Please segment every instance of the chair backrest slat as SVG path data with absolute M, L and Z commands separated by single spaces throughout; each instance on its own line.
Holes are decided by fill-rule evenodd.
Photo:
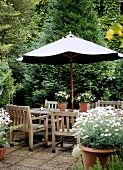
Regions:
M 48 107 L 48 109 L 55 109 L 56 111 L 57 107 L 57 101 L 51 101 L 45 100 L 45 107 Z
M 64 122 L 64 118 L 65 117 L 61 116 L 61 122 L 62 120 L 61 124 L 63 133 L 65 129 Z
M 10 114 L 10 119 L 12 120 L 11 125 L 14 126 L 22 125 L 21 129 L 25 131 L 26 128 L 28 132 L 28 128 L 32 128 L 32 121 L 31 117 L 30 108 L 29 106 L 21 106 L 7 105 L 7 109 L 9 114 Z
M 56 115 L 57 127 L 58 132 L 60 128 L 60 126 L 59 117 L 57 116 Z
M 66 132 L 66 137 L 67 135 L 67 133 L 71 131 L 70 130 L 75 122 L 76 118 L 79 117 L 79 113 L 77 112 L 52 112 L 51 114 L 52 126 L 52 130 L 53 132 L 57 132 L 58 134 L 58 131 L 61 135 L 62 132 Z M 57 116 L 57 120 L 55 123 L 55 119 Z
M 67 115 L 66 120 L 67 132 L 71 131 L 70 130 L 70 116 L 69 118 Z

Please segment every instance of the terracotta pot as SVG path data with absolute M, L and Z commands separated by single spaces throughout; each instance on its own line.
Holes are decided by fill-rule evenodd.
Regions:
M 58 105 L 57 103 L 58 107 L 58 109 L 61 111 L 65 111 L 65 109 L 67 109 L 68 102 L 59 103 L 58 101 Z
M 117 150 L 115 149 L 103 149 L 105 150 L 101 149 L 94 149 L 83 146 L 80 146 L 80 147 L 82 150 L 82 154 L 83 162 L 85 170 L 89 170 L 89 167 L 94 166 L 92 165 L 96 164 L 97 157 L 99 159 L 100 163 L 103 167 L 106 165 L 108 156 L 110 156 L 110 155 L 115 153 Z
M 2 148 L 0 148 L 0 161 L 4 159 L 6 151 L 6 147 Z
M 86 111 L 90 109 L 90 103 L 79 103 L 79 108 L 81 112 L 88 112 Z

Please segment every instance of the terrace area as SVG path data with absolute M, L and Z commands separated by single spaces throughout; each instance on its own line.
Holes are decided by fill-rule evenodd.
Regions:
M 15 144 L 15 145 L 8 148 L 7 149 L 6 155 L 4 160 L 0 161 L 0 170 L 73 170 L 74 159 L 72 155 L 72 150 L 74 146 L 72 143 L 64 143 L 64 147 L 57 146 L 56 151 L 56 153 L 52 153 L 51 147 L 51 143 L 49 140 L 48 147 L 44 147 L 43 145 L 40 147 L 34 148 L 34 150 L 30 152 L 29 150 L 29 146 L 26 145 L 24 141 L 22 141 Z M 20 134 L 18 134 L 18 138 L 20 138 Z

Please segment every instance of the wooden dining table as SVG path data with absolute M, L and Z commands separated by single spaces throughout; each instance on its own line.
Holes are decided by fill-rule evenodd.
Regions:
M 51 110 L 47 109 L 40 110 L 42 109 L 38 108 L 31 108 L 30 111 L 32 115 L 39 115 L 37 116 L 46 115 L 51 116 Z
M 35 114 L 42 116 L 40 115 L 46 115 L 51 116 L 51 113 L 52 111 L 59 112 L 61 111 L 58 109 L 52 109 L 54 110 L 50 109 L 44 108 L 42 111 L 41 108 L 31 108 L 30 111 L 32 115 L 36 115 Z M 68 109 L 64 112 L 70 111 L 72 109 Z M 78 112 L 80 110 L 74 110 Z

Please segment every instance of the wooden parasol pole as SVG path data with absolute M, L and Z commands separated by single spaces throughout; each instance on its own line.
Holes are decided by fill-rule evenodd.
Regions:
M 73 89 L 73 76 L 72 63 L 72 55 L 70 58 L 70 68 L 71 82 L 71 99 L 72 107 L 72 111 L 73 113 L 74 105 L 74 96 L 73 92 L 74 94 Z

